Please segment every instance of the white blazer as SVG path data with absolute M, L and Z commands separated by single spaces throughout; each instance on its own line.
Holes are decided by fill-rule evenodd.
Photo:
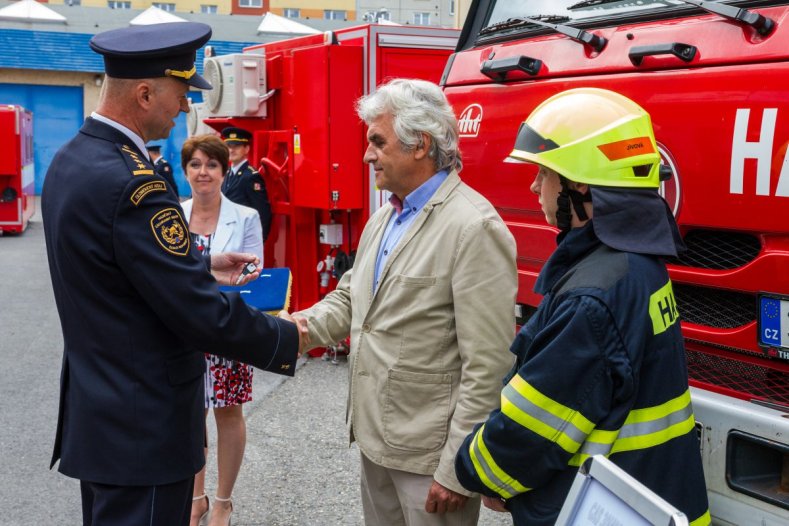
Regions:
M 244 252 L 256 254 L 260 259 L 260 265 L 263 266 L 263 246 L 262 229 L 258 212 L 252 208 L 234 203 L 221 194 L 220 210 L 216 230 L 212 239 L 210 249 L 212 254 L 224 252 Z M 193 199 L 188 199 L 181 204 L 184 214 L 184 219 L 189 223 L 193 205 Z

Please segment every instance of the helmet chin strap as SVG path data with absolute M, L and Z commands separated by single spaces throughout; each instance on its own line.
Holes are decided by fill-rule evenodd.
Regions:
M 584 203 L 592 201 L 591 192 L 584 194 L 576 190 L 570 188 L 569 182 L 565 177 L 560 175 L 560 181 L 562 189 L 557 198 L 557 204 L 558 206 L 556 215 L 558 228 L 563 232 L 570 231 L 572 222 L 572 216 L 571 205 L 575 212 L 580 221 L 587 221 L 589 217 L 585 210 Z

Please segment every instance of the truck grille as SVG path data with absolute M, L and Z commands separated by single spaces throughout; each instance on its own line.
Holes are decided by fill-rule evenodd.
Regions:
M 726 329 L 740 327 L 756 320 L 757 300 L 755 295 L 750 294 L 675 283 L 673 287 L 678 309 L 683 321 L 710 327 Z
M 750 234 L 707 230 L 692 230 L 685 235 L 684 240 L 688 250 L 676 258 L 666 258 L 668 263 L 681 266 L 720 270 L 731 269 L 743 266 L 756 258 L 761 249 L 761 243 L 758 237 Z
M 784 405 L 789 404 L 789 374 L 765 367 L 691 350 L 686 351 L 689 378 L 712 387 L 720 387 L 746 394 L 754 398 L 761 399 Z

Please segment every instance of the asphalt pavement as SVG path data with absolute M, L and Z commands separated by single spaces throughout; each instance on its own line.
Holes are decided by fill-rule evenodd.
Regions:
M 62 356 L 62 335 L 50 283 L 40 211 L 23 234 L 0 236 L 0 435 L 0 526 L 81 525 L 79 482 L 49 469 L 57 417 L 59 379 Z M 359 448 L 348 445 L 344 421 L 348 368 L 344 357 L 335 364 L 320 358 L 302 359 L 295 377 L 291 379 L 256 370 L 252 402 L 246 404 L 248 439 L 244 461 L 234 492 L 235 510 L 232 523 L 237 526 L 303 526 L 362 525 L 359 495 Z M 509 515 L 483 510 L 479 525 L 496 526 L 511 524 Z M 207 483 L 209 495 L 215 488 L 215 451 L 210 450 Z M 209 441 L 215 441 L 215 424 L 209 418 Z

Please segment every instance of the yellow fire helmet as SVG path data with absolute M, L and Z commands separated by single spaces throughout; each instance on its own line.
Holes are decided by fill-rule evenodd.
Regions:
M 541 103 L 520 126 L 511 158 L 544 166 L 575 182 L 606 187 L 645 188 L 658 188 L 660 161 L 649 114 L 635 102 L 613 91 L 595 88 L 577 88 L 558 93 Z

